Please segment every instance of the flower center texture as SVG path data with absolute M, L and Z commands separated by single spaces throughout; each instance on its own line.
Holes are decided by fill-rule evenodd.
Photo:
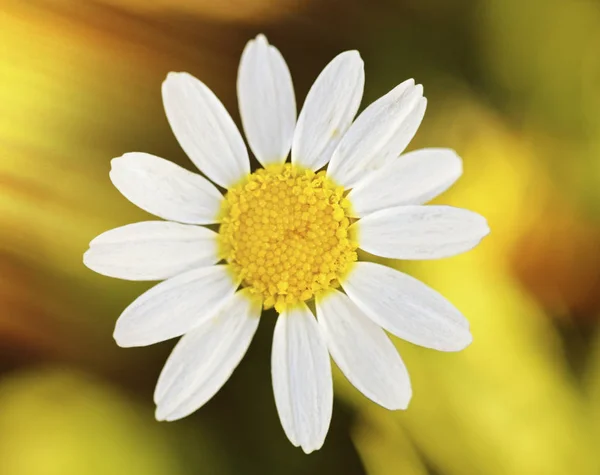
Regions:
M 344 197 L 344 189 L 334 184 L 323 171 L 317 173 L 287 163 L 282 165 L 272 165 L 251 174 L 240 183 L 229 189 L 223 200 L 219 233 L 221 257 L 227 261 L 238 279 L 254 293 L 262 296 L 264 308 L 275 307 L 277 311 L 282 312 L 286 306 L 311 299 L 316 293 L 339 286 L 339 281 L 357 259 L 356 246 L 348 231 L 351 221 L 347 214 L 351 203 Z

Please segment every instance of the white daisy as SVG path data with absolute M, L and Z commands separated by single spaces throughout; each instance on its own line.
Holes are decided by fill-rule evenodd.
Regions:
M 274 307 L 278 312 L 272 347 L 272 379 L 276 406 L 285 432 L 291 442 L 308 453 L 322 447 L 330 423 L 333 395 L 329 354 L 353 385 L 371 400 L 389 409 L 405 409 L 411 397 L 411 384 L 403 362 L 384 330 L 417 345 L 444 351 L 460 351 L 472 342 L 467 320 L 444 297 L 417 280 L 390 267 L 357 259 L 357 248 L 379 256 L 398 259 L 436 259 L 471 250 L 489 231 L 485 219 L 474 212 L 451 207 L 422 205 L 450 187 L 462 173 L 461 159 L 450 149 L 423 149 L 400 156 L 420 125 L 426 106 L 421 86 L 408 79 L 365 109 L 353 123 L 362 96 L 364 81 L 363 61 L 357 51 L 342 52 L 328 64 L 311 88 L 298 119 L 291 76 L 281 53 L 261 35 L 248 43 L 242 55 L 237 86 L 240 114 L 250 149 L 264 167 L 252 173 L 245 143 L 227 110 L 207 86 L 187 73 L 170 73 L 162 86 L 165 110 L 173 132 L 187 155 L 209 180 L 158 157 L 143 153 L 128 153 L 112 161 L 111 181 L 129 201 L 164 220 L 135 223 L 105 232 L 93 240 L 83 259 L 88 268 L 105 275 L 130 280 L 164 280 L 136 299 L 118 318 L 114 336 L 120 347 L 143 346 L 181 336 L 161 374 L 155 392 L 156 418 L 172 421 L 196 411 L 222 387 L 244 355 L 257 328 L 262 309 Z M 219 224 L 218 233 L 201 225 Z M 224 195 L 213 183 L 227 190 Z M 285 161 L 291 148 L 291 162 Z

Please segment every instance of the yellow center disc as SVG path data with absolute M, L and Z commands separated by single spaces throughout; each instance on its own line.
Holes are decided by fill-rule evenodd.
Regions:
M 317 173 L 289 164 L 271 166 L 256 171 L 228 191 L 223 202 L 221 213 L 221 224 L 219 232 L 221 257 L 227 261 L 238 279 L 253 292 L 262 296 L 264 308 L 275 307 L 280 313 L 288 305 L 311 299 L 318 292 L 339 286 L 339 280 L 357 258 L 356 245 L 348 234 L 350 220 L 347 215 L 350 204 L 344 196 L 344 189 L 337 186 L 326 177 L 325 172 Z

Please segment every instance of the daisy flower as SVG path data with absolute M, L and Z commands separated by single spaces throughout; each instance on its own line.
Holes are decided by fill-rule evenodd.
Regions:
M 291 442 L 308 453 L 322 447 L 330 423 L 333 400 L 330 355 L 349 381 L 368 398 L 388 409 L 406 409 L 412 394 L 408 373 L 386 331 L 414 344 L 442 351 L 460 351 L 472 342 L 468 321 L 439 293 L 410 276 L 378 263 L 359 260 L 357 250 L 392 259 L 435 259 L 455 255 L 473 248 L 489 231 L 485 218 L 471 211 L 445 206 L 423 205 L 452 185 L 462 173 L 461 159 L 451 150 L 430 148 L 401 155 L 418 129 L 427 105 L 422 86 L 407 80 L 370 105 L 353 121 L 363 95 L 364 67 L 358 51 L 342 52 L 327 65 L 310 89 L 298 118 L 291 75 L 280 52 L 261 34 L 245 46 L 238 71 L 237 90 L 241 119 L 249 147 L 263 168 L 252 172 L 245 142 L 224 106 L 207 86 L 187 73 L 169 73 L 161 88 L 167 119 L 183 150 L 207 178 L 152 155 L 134 152 L 112 160 L 110 178 L 118 190 L 136 206 L 166 221 L 139 222 L 105 232 L 92 241 L 83 262 L 97 273 L 126 280 L 162 280 L 127 307 L 117 321 L 114 338 L 121 347 L 144 346 L 181 336 L 159 377 L 154 397 L 157 419 L 170 421 L 185 417 L 205 404 L 224 385 L 244 355 L 257 328 L 262 310 L 274 307 L 278 314 L 273 338 L 271 367 L 275 402 L 284 431 Z

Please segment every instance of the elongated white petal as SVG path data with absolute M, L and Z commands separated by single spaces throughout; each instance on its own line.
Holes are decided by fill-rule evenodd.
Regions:
M 447 206 L 399 206 L 378 211 L 359 220 L 351 227 L 356 233 L 360 248 L 368 252 L 379 256 L 397 259 L 416 259 L 420 260 L 444 258 L 465 252 L 476 246 L 490 231 L 485 219 L 477 213 L 464 209 Z
M 145 153 L 134 152 L 125 154 L 111 161 L 110 177 L 113 184 L 127 199 L 140 208 L 156 216 L 169 220 L 192 224 L 209 224 L 217 222 L 222 196 L 215 186 L 203 177 L 164 159 Z
M 154 398 L 156 405 L 156 419 L 171 421 L 187 416 L 198 409 L 214 396 L 229 378 L 245 354 L 258 326 L 261 309 L 261 302 L 251 296 L 247 290 L 242 290 L 231 297 L 216 315 L 184 335 L 174 348 L 163 369 L 157 383 Z
M 296 123 L 296 106 L 292 79 L 285 60 L 277 49 L 269 44 L 264 35 L 258 35 L 255 39 L 248 42 L 242 55 L 238 72 L 237 89 L 240 113 L 247 140 L 253 153 L 263 166 L 275 163 L 283 163 L 289 153 Z
M 441 295 L 426 285 L 410 276 L 388 267 L 370 262 L 357 262 L 342 285 L 347 294 L 364 313 L 376 323 L 391 333 L 414 344 L 442 351 L 459 351 L 468 346 L 472 341 L 468 322 L 460 312 Z
M 160 283 L 145 292 L 126 308 L 117 321 L 114 337 L 118 345 L 124 347 L 145 346 L 179 336 L 210 319 L 233 294 L 238 284 L 234 280 L 226 266 L 219 265 L 192 270 Z
M 130 280 L 163 280 L 194 268 L 215 264 L 219 259 L 217 252 L 217 234 L 207 228 L 162 221 L 148 221 L 128 225 L 110 230 L 96 237 L 90 244 L 90 248 L 84 255 L 84 264 L 94 271 L 107 276 Z
M 364 68 L 362 59 L 357 51 L 348 51 L 338 55 L 328 64 L 315 81 L 308 94 L 300 114 L 294 135 L 292 149 L 292 163 L 317 171 L 329 161 L 335 148 L 350 125 L 359 107 L 363 92 L 364 82 Z
M 328 430 L 332 413 L 333 395 L 330 361 L 325 342 L 315 319 L 306 305 L 303 303 L 281 313 L 275 327 L 272 352 L 272 377 L 275 400 L 280 419 L 285 433 L 293 445 L 302 447 L 306 454 L 321 448 Z
M 172 73 L 167 76 L 162 86 L 163 101 L 167 117 L 175 136 L 183 149 L 200 170 L 216 183 L 226 188 L 236 183 L 250 172 L 249 158 L 244 142 L 235 124 L 223 105 L 210 89 L 200 81 L 187 73 Z
M 350 191 L 348 198 L 352 204 L 352 211 L 355 217 L 362 217 L 379 210 L 402 205 L 418 205 L 426 203 L 448 189 L 462 175 L 462 160 L 452 149 L 427 148 L 405 154 L 378 170 L 370 174 Z
M 406 409 L 412 395 L 411 385 L 408 373 L 396 349 L 383 330 L 366 316 L 346 295 L 335 290 L 316 300 L 318 321 L 322 328 L 331 355 L 338 366 L 352 384 L 368 398 L 388 409 Z
M 359 116 L 344 136 L 333 154 L 328 170 L 328 175 L 333 178 L 335 182 L 347 188 L 351 188 L 368 173 L 375 171 L 399 156 L 414 136 L 420 124 L 424 114 L 427 101 L 422 97 L 423 89 L 421 85 L 415 85 L 413 79 L 404 82 L 366 108 Z

